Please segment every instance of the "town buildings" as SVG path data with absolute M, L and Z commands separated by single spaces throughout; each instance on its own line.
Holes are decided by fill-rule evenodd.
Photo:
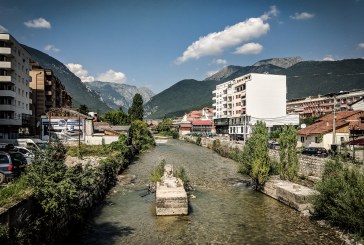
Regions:
M 59 108 L 63 107 L 70 108 L 72 105 L 72 99 L 65 89 L 65 86 L 61 82 L 54 74 L 52 70 L 48 69 L 43 69 L 37 62 L 32 62 L 32 68 L 30 71 L 30 75 L 32 79 L 29 85 L 32 89 L 33 92 L 32 95 L 33 104 L 32 111 L 34 121 L 33 124 L 35 127 L 33 132 L 37 135 L 39 135 L 39 127 L 36 125 L 39 124 L 41 115 L 45 115 L 51 108 Z
M 251 73 L 218 85 L 213 92 L 214 121 L 217 134 L 229 134 L 232 139 L 247 139 L 251 131 L 251 126 L 258 121 L 264 121 L 268 128 L 272 129 L 276 126 L 288 124 L 298 124 L 298 116 L 294 115 L 286 116 L 286 77 L 282 75 L 262 74 Z
M 31 61 L 31 55 L 18 43 L 14 37 L 7 33 L 0 33 L 0 139 L 5 142 L 9 142 L 20 137 L 29 136 L 39 136 L 40 126 L 40 116 L 45 114 L 52 108 L 71 107 L 72 103 L 72 98 L 66 91 L 64 86 L 60 80 L 55 77 L 52 70 L 42 68 L 36 63 Z
M 302 119 L 310 117 L 317 118 L 332 112 L 334 108 L 334 104 L 336 105 L 335 109 L 338 111 L 346 111 L 350 110 L 350 106 L 357 101 L 362 99 L 364 96 L 364 90 L 353 90 L 355 91 L 350 91 L 334 93 L 327 95 L 310 96 L 305 98 L 291 100 L 287 102 L 287 114 L 299 114 Z
M 193 134 L 206 135 L 210 135 L 215 133 L 215 127 L 213 121 L 213 109 L 211 108 L 205 107 L 200 110 L 195 110 L 185 114 L 183 118 L 182 119 L 175 122 L 174 124 L 178 130 L 180 135 Z
M 31 121 L 32 114 L 31 107 L 32 102 L 31 97 L 31 90 L 29 86 L 31 79 L 29 72 L 31 68 L 30 62 L 31 56 L 10 34 L 4 33 L 0 33 L 0 139 L 13 139 L 18 138 L 19 134 L 28 134 Z

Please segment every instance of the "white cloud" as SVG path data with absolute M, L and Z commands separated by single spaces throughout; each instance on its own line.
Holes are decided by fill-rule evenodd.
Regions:
M 264 20 L 268 20 L 271 16 L 277 16 L 279 13 L 279 11 L 277 7 L 275 6 L 271 6 L 269 11 L 264 13 L 260 18 Z
M 5 26 L 0 25 L 0 33 L 5 33 L 9 31 L 4 27 Z
M 237 47 L 234 53 L 235 54 L 259 54 L 263 50 L 263 46 L 261 44 L 257 43 L 248 43 L 238 47 Z
M 323 58 L 323 61 L 335 61 L 335 58 L 333 57 L 334 56 L 329 54 L 327 55 Z
M 25 25 L 30 28 L 40 28 L 51 29 L 51 25 L 49 21 L 48 21 L 43 18 L 37 18 L 39 19 L 30 20 L 26 22 L 24 22 Z
M 358 46 L 359 49 L 364 49 L 364 43 L 359 43 Z
M 228 63 L 226 60 L 222 59 L 215 59 L 211 62 L 214 64 L 221 65 L 227 65 Z
M 176 63 L 179 64 L 191 59 L 198 59 L 203 56 L 216 55 L 220 54 L 227 48 L 235 46 L 252 39 L 257 38 L 265 34 L 269 31 L 270 27 L 268 23 L 263 22 L 272 16 L 276 16 L 278 13 L 278 9 L 273 5 L 270 10 L 270 11 L 258 18 L 250 18 L 244 21 L 231 26 L 226 27 L 223 31 L 210 33 L 205 36 L 201 37 L 187 48 L 180 57 L 177 58 Z
M 89 75 L 87 70 L 85 69 L 84 68 L 81 64 L 76 64 L 70 63 L 66 65 L 68 69 L 72 72 L 78 77 L 80 78 L 82 82 L 91 82 L 95 80 L 94 77 Z
M 49 44 L 45 46 L 44 49 L 45 51 L 58 52 L 61 50 L 57 48 L 53 45 L 51 44 Z
M 106 72 L 101 74 L 97 76 L 97 80 L 103 81 L 106 82 L 121 83 L 125 82 L 126 78 L 125 74 L 121 72 L 117 72 L 111 69 L 107 71 Z
M 315 15 L 312 13 L 305 12 L 299 13 L 296 12 L 293 16 L 290 16 L 291 19 L 300 20 L 304 20 L 313 18 Z

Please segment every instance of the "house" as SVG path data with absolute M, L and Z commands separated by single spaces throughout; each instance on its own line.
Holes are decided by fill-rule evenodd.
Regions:
M 184 135 L 192 133 L 201 134 L 211 134 L 215 133 L 215 128 L 214 124 L 212 120 L 213 116 L 213 109 L 211 108 L 205 107 L 200 110 L 195 110 L 185 114 L 182 119 L 178 120 L 180 121 L 173 123 L 178 126 L 179 133 L 180 135 Z
M 298 132 L 299 138 L 298 143 L 298 147 L 302 146 L 305 147 L 323 147 L 327 149 L 331 149 L 331 145 L 339 145 L 352 139 L 359 136 L 360 134 L 364 134 L 364 112 L 359 110 L 354 111 L 341 111 L 335 113 L 335 122 L 334 120 L 334 115 L 333 113 L 326 115 L 313 124 L 299 130 Z M 335 123 L 335 132 L 333 132 L 333 124 Z

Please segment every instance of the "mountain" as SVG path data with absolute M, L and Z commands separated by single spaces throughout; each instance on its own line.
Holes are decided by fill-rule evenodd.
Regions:
M 252 66 L 257 66 L 268 65 L 268 64 L 280 67 L 285 69 L 290 67 L 300 62 L 304 61 L 302 57 L 288 57 L 284 58 L 275 58 L 263 60 L 259 61 Z
M 249 73 L 264 73 L 286 75 L 287 79 L 287 99 L 299 98 L 314 95 L 357 89 L 364 89 L 364 59 L 351 59 L 336 61 L 301 61 L 301 57 L 295 57 L 291 58 L 279 58 L 263 60 L 256 63 L 252 66 L 228 66 L 211 76 L 202 81 L 192 80 L 183 80 L 178 82 L 169 88 L 156 95 L 145 105 L 145 110 L 148 118 L 161 118 L 165 115 L 170 116 L 181 115 L 190 110 L 212 105 L 212 92 L 217 85 Z
M 103 113 L 111 109 L 101 100 L 99 95 L 94 91 L 89 88 L 75 75 L 62 63 L 56 59 L 40 51 L 25 45 L 22 45 L 30 54 L 33 60 L 40 64 L 44 69 L 51 69 L 55 75 L 61 82 L 65 87 L 67 92 L 71 95 L 72 99 L 73 107 L 78 107 L 82 104 L 86 104 L 86 105 L 90 111 L 94 111 L 99 113 Z
M 98 93 L 103 100 L 110 108 L 117 109 L 122 107 L 125 112 L 131 106 L 134 95 L 137 93 L 141 94 L 143 99 L 144 103 L 148 102 L 154 94 L 149 88 L 144 87 L 138 88 L 135 86 L 124 84 L 107 82 L 97 81 L 89 82 L 85 85 Z

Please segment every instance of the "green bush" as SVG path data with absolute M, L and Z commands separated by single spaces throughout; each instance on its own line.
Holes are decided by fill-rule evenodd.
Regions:
M 196 140 L 196 144 L 200 146 L 201 146 L 201 138 L 199 135 Z
M 136 146 L 142 151 L 147 150 L 155 146 L 155 141 L 153 136 L 149 130 L 146 123 L 142 121 L 138 120 L 135 120 L 131 123 L 130 132 L 132 139 L 132 144 Z
M 178 168 L 177 169 L 174 174 L 174 176 L 182 180 L 184 185 L 184 187 L 187 191 L 190 187 L 190 182 L 187 175 L 186 170 L 182 166 Z
M 165 159 L 164 159 L 154 168 L 153 168 L 150 176 L 150 180 L 153 182 L 160 182 L 161 180 L 162 175 L 163 177 L 164 171 L 164 167 L 166 163 Z
M 326 164 L 322 177 L 322 181 L 317 184 L 316 188 L 319 193 L 314 200 L 314 204 L 315 216 L 329 221 L 342 228 L 358 234 L 364 236 L 364 174 L 354 167 L 350 168 L 344 166 L 342 161 L 338 158 L 334 160 L 328 160 Z

